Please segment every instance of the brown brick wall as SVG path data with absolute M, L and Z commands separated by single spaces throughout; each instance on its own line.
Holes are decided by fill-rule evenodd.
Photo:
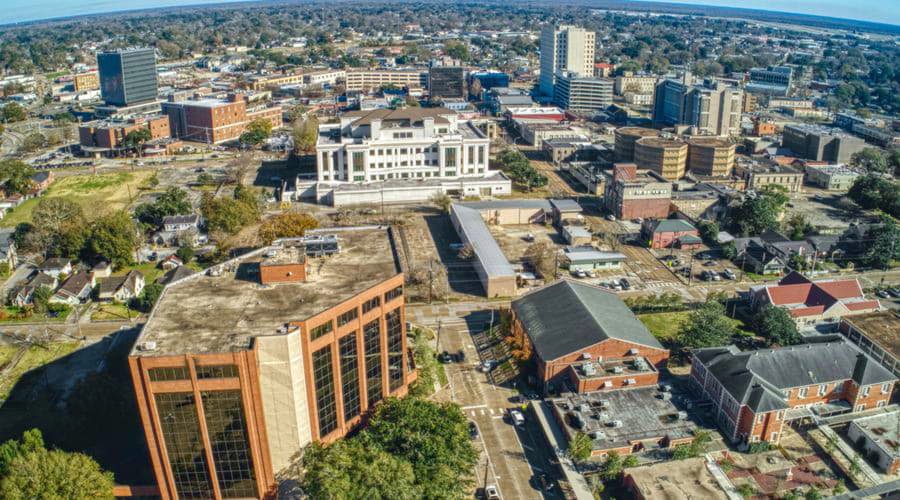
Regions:
M 669 351 L 630 343 L 615 339 L 609 339 L 579 351 L 571 353 L 558 359 L 547 361 L 538 359 L 538 374 L 542 381 L 549 382 L 562 379 L 568 376 L 565 372 L 571 364 L 583 361 L 582 354 L 586 352 L 591 354 L 593 360 L 599 357 L 608 358 L 620 358 L 629 357 L 628 351 L 634 348 L 638 349 L 638 355 L 646 358 L 652 364 L 658 368 L 663 368 L 669 356 Z
M 656 249 L 663 248 L 668 248 L 674 246 L 676 240 L 680 237 L 689 235 L 694 236 L 699 236 L 699 232 L 695 230 L 693 231 L 669 232 L 654 232 L 651 247 Z
M 580 380 L 570 371 L 572 384 L 576 387 L 577 392 L 582 393 L 603 390 L 614 390 L 624 388 L 632 388 L 657 385 L 659 376 L 657 372 L 635 375 L 624 374 L 605 377 L 600 377 Z M 625 381 L 629 379 L 635 380 L 635 384 L 626 385 Z M 612 382 L 612 387 L 606 388 L 604 385 L 606 381 Z
M 633 199 L 621 201 L 618 206 L 616 212 L 616 218 L 628 220 L 638 218 L 664 218 L 668 217 L 670 204 L 670 198 L 662 199 Z

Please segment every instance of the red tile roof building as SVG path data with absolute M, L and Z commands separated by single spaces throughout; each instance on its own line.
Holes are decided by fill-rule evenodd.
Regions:
M 878 299 L 870 299 L 866 297 L 857 279 L 835 280 L 822 280 L 814 282 L 797 272 L 792 272 L 786 276 L 776 285 L 765 285 L 751 288 L 751 293 L 753 306 L 758 308 L 770 305 L 786 308 L 799 326 L 838 321 L 843 316 L 873 312 L 881 309 Z

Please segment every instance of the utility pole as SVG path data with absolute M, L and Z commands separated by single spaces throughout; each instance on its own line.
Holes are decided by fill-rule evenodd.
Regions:
M 441 331 L 442 329 L 442 321 L 438 319 L 438 324 L 436 336 L 436 345 L 435 349 L 436 353 L 439 353 L 440 349 L 439 347 Z
M 693 247 L 691 250 L 691 257 L 690 262 L 688 267 L 689 277 L 689 281 L 688 286 L 692 286 L 693 274 L 693 265 L 695 250 Z
M 431 304 L 433 296 L 433 281 L 434 277 L 433 272 L 433 268 L 434 260 L 430 258 L 429 275 L 429 288 L 428 303 Z

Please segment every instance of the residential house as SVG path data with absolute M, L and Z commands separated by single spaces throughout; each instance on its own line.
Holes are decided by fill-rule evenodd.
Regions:
M 131 299 L 138 297 L 145 285 L 145 280 L 143 274 L 135 270 L 131 270 L 126 275 L 122 276 L 109 277 L 101 281 L 99 285 L 98 299 L 103 302 L 117 302 L 124 303 Z
M 65 258 L 48 258 L 39 266 L 38 270 L 53 277 L 58 278 L 62 275 L 68 275 L 72 273 L 73 269 L 71 260 Z
M 680 219 L 665 219 L 661 220 L 656 219 L 645 221 L 642 226 L 642 235 L 644 239 L 648 241 L 650 248 L 669 248 L 676 247 L 684 249 L 693 249 L 702 245 L 702 241 L 699 236 L 699 231 L 687 221 Z
M 763 285 L 751 287 L 750 291 L 752 308 L 757 309 L 772 306 L 786 308 L 799 327 L 806 326 L 813 326 L 824 323 L 835 323 L 845 316 L 873 312 L 881 309 L 878 299 L 870 299 L 866 297 L 857 279 L 828 279 L 813 282 L 795 270 L 783 278 L 775 285 Z
M 91 271 L 95 278 L 106 278 L 110 277 L 112 272 L 112 268 L 111 264 L 105 261 L 101 261 L 94 266 Z
M 185 266 L 179 266 L 166 272 L 162 277 L 157 280 L 158 283 L 165 286 L 196 274 L 196 272 Z
M 76 305 L 88 299 L 96 283 L 92 274 L 84 271 L 80 271 L 67 278 L 49 301 L 53 303 L 59 303 L 71 305 Z
M 768 230 L 758 236 L 746 238 L 736 238 L 734 241 L 737 252 L 734 260 L 740 263 L 743 269 L 749 266 L 751 271 L 760 274 L 778 274 L 790 265 L 793 256 L 797 255 L 802 256 L 805 262 L 809 262 L 814 256 L 814 248 L 808 241 L 793 241 L 777 231 Z
M 54 291 L 58 285 L 58 279 L 42 272 L 38 272 L 33 275 L 26 283 L 16 288 L 10 296 L 10 303 L 15 306 L 22 307 L 33 303 L 34 294 L 40 287 L 44 287 Z
M 154 239 L 158 244 L 171 244 L 178 243 L 179 238 L 185 235 L 192 235 L 192 243 L 196 244 L 198 240 L 201 220 L 199 215 L 195 214 L 186 215 L 168 216 L 164 217 L 161 230 L 157 232 Z
M 777 445 L 782 435 L 784 424 L 799 419 L 862 411 L 887 406 L 897 377 L 876 361 L 861 351 L 853 344 L 836 336 L 828 336 L 820 342 L 779 348 L 742 352 L 734 345 L 692 350 L 691 381 L 713 405 L 717 421 L 725 437 L 736 443 L 766 442 Z
M 54 180 L 54 175 L 52 171 L 48 170 L 41 170 L 43 171 L 36 172 L 31 178 L 34 188 L 42 192 L 46 190 Z
M 159 265 L 162 269 L 167 270 L 171 270 L 184 265 L 184 263 L 181 258 L 180 258 L 174 254 L 171 254 L 161 260 Z
M 664 366 L 670 354 L 636 317 L 618 296 L 602 288 L 564 278 L 512 300 L 512 334 L 522 343 L 524 351 L 531 352 L 537 368 L 537 377 L 546 391 L 567 391 L 582 392 L 625 387 L 636 387 L 657 384 L 658 370 Z
M 13 238 L 15 231 L 13 228 L 8 228 L 0 230 L 0 262 L 6 262 L 11 270 L 15 269 L 18 263 L 18 260 L 15 242 Z

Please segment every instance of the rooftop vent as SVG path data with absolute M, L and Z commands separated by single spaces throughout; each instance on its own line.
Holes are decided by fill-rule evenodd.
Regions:
M 138 346 L 139 351 L 152 351 L 156 349 L 158 344 L 154 341 L 145 341 Z

